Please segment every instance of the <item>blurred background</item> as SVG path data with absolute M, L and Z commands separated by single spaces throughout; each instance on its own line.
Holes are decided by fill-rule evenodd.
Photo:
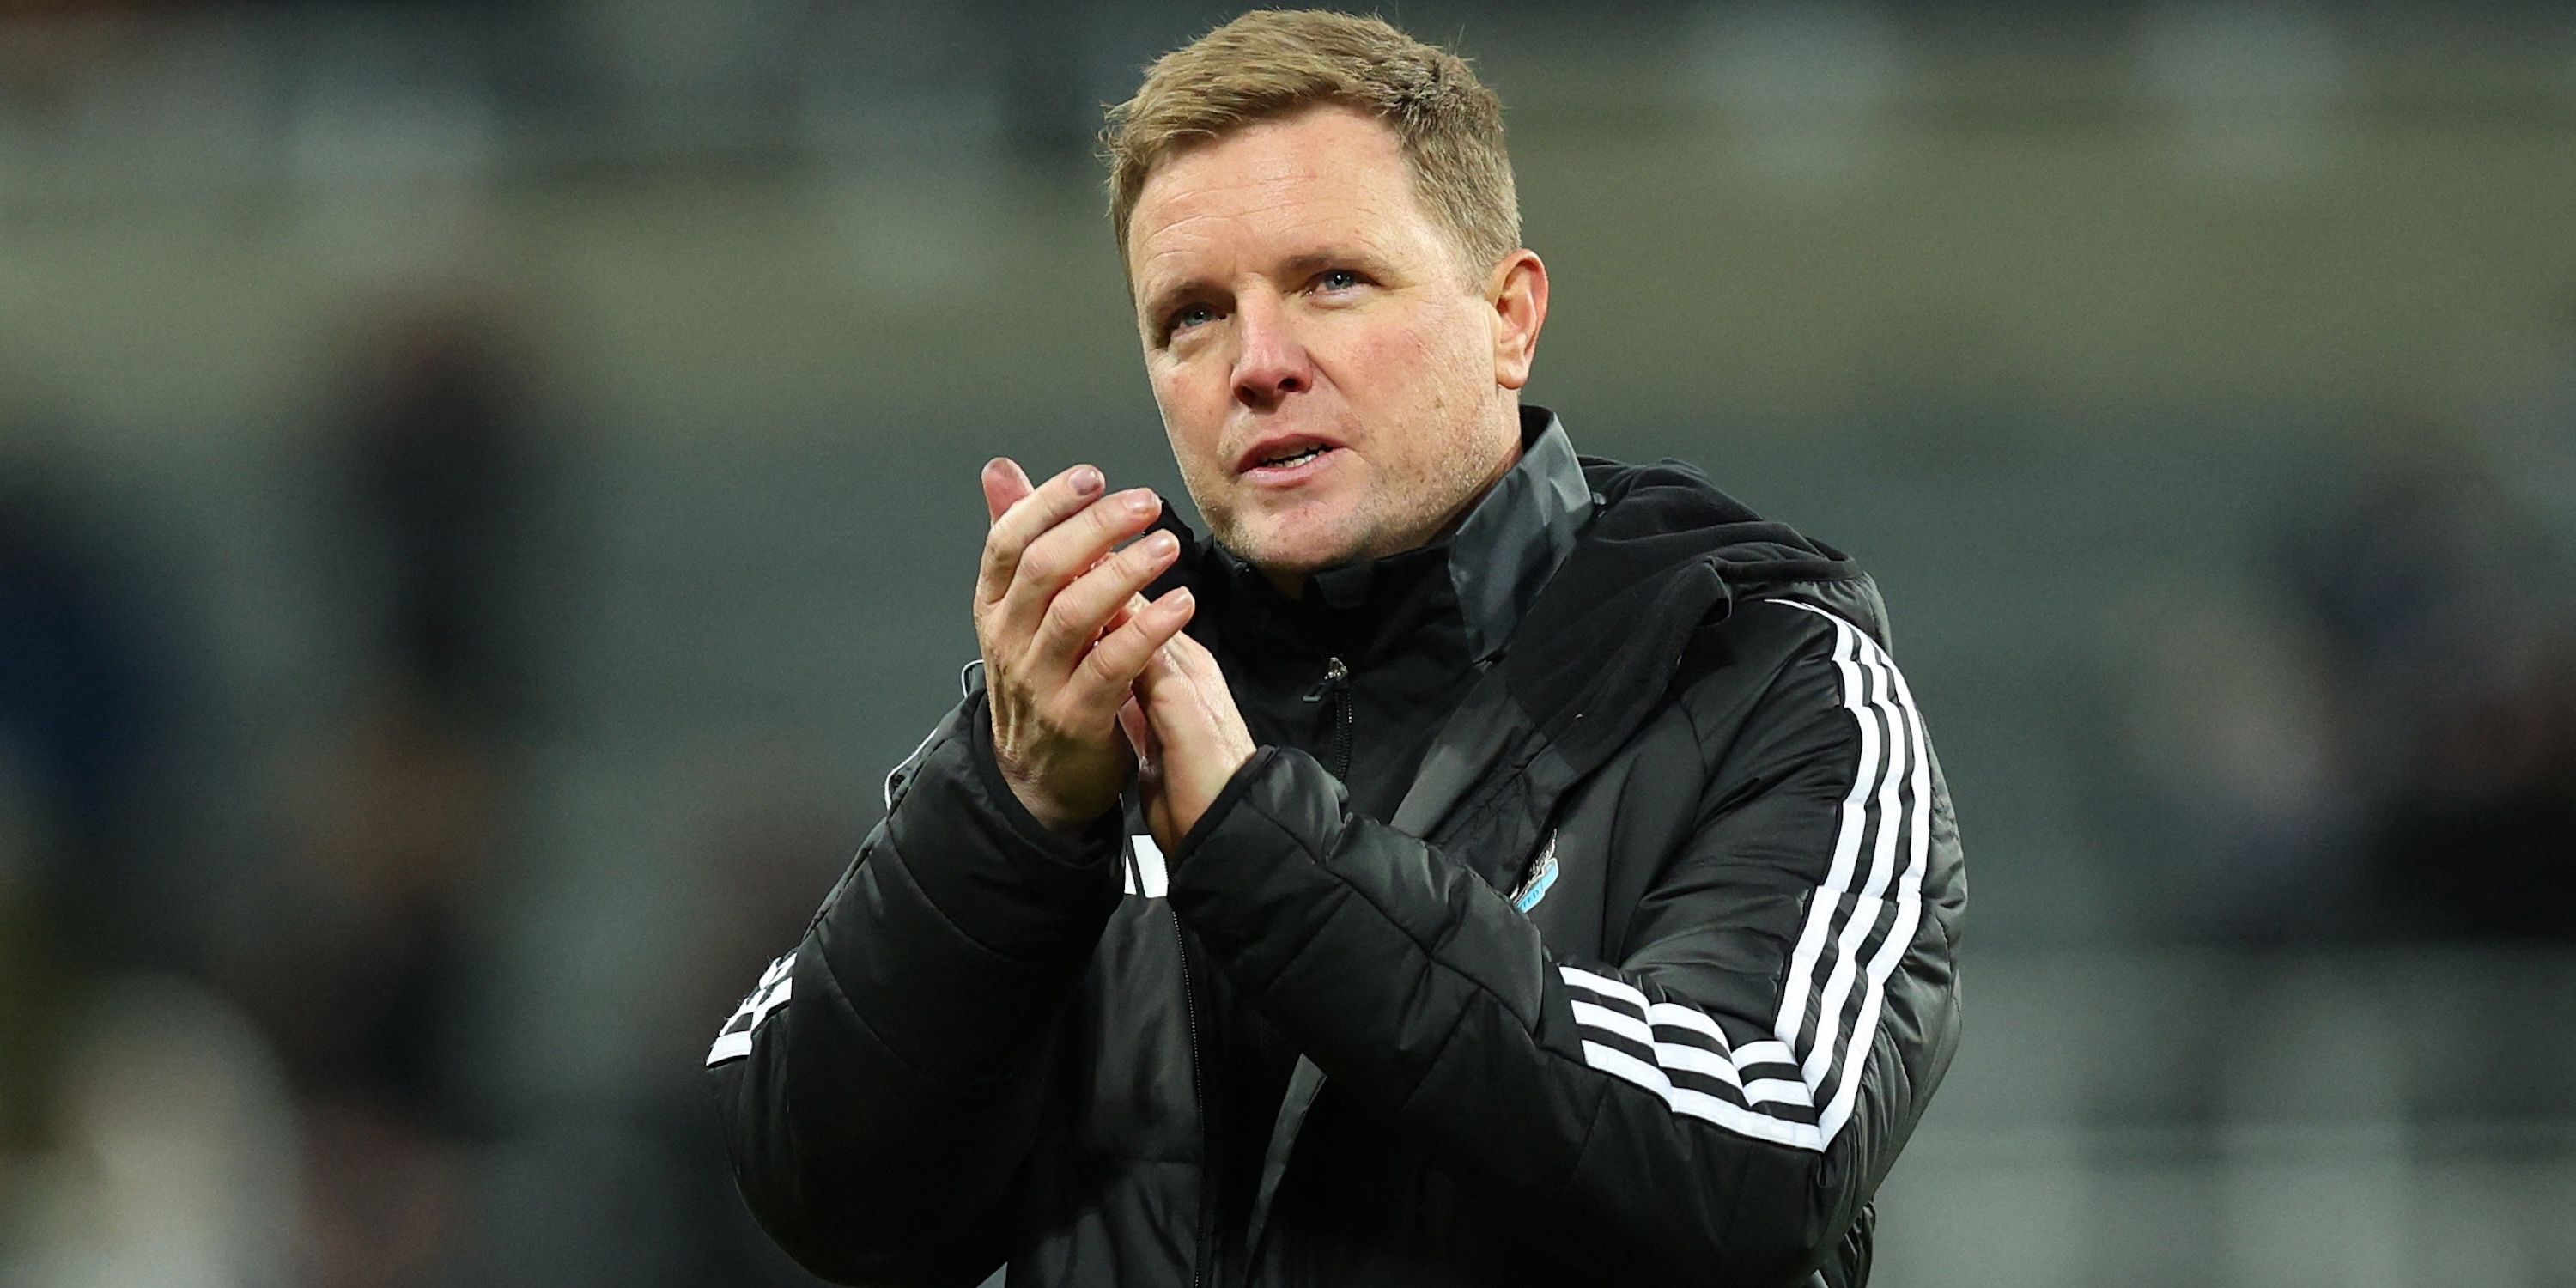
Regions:
M 705 1045 L 879 815 L 879 780 L 953 697 L 981 519 L 975 468 L 1004 451 L 1045 472 L 1084 458 L 1177 496 L 1113 259 L 1090 137 L 1148 59 L 1230 14 L 1209 4 L 604 0 L 227 3 L 0 0 L 0 1285 L 801 1285 L 740 1212 L 698 1077 Z M 1946 1089 L 1883 1192 L 1880 1282 L 1892 1285 L 2560 1285 L 2576 1275 L 2576 494 L 2576 18 L 2564 4 L 1656 3 L 1388 4 L 1388 17 L 1470 54 L 1507 102 L 1529 238 L 1553 267 L 1554 308 L 1534 392 L 1593 454 L 1690 458 L 1755 507 L 1850 549 L 1879 574 L 1954 789 L 1973 869 L 1967 1041 Z

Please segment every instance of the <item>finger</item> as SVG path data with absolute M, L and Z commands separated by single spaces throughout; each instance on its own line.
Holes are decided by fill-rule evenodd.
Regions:
M 997 521 L 1012 505 L 1035 490 L 1024 470 L 1014 461 L 1006 457 L 998 457 L 987 463 L 979 476 L 988 511 L 988 520 Z
M 1187 586 L 1166 593 L 1116 631 L 1107 634 L 1077 663 L 1067 687 L 1075 700 L 1087 706 L 1126 702 L 1141 673 L 1163 645 L 1180 632 L 1195 611 L 1195 600 Z
M 1172 640 L 1164 650 L 1180 668 L 1195 678 L 1201 678 L 1211 675 L 1222 676 L 1221 668 L 1205 645 L 1194 637 L 1180 636 Z
M 1011 586 L 1025 548 L 1036 537 L 1092 504 L 1105 484 L 1097 467 L 1077 465 L 1009 501 L 993 520 L 984 545 L 977 590 L 979 603 L 988 604 L 999 601 Z M 989 464 L 986 471 L 986 498 L 988 507 L 1026 481 L 1015 462 L 1002 471 Z
M 1211 690 L 1222 690 L 1230 694 L 1220 666 L 1202 643 L 1186 635 L 1176 635 L 1157 651 L 1157 656 L 1146 669 L 1144 679 L 1150 685 L 1160 685 L 1194 706 L 1205 705 Z
M 1157 647 L 1141 668 L 1132 686 L 1132 691 L 1158 743 L 1162 742 L 1164 727 L 1185 718 L 1181 709 L 1192 704 L 1185 693 L 1190 687 L 1188 678 L 1181 674 L 1167 647 Z
M 1121 542 L 1146 530 L 1161 512 L 1162 503 L 1149 488 L 1135 488 L 1103 496 L 1040 531 L 1019 551 L 1009 585 L 1002 590 L 1009 618 L 1032 629 L 1051 599 Z M 1005 517 L 996 532 L 1012 527 L 1023 509 L 1035 509 L 1035 498 Z
M 1140 594 L 1130 594 L 1127 599 L 1102 625 L 1100 633 L 1105 634 L 1122 626 L 1136 614 L 1148 606 L 1149 601 Z
M 1027 656 L 1035 674 L 1059 674 L 1070 670 L 1081 653 L 1103 636 L 1113 617 L 1139 598 L 1137 593 L 1170 566 L 1178 552 L 1178 540 L 1169 532 L 1155 532 L 1112 555 L 1057 593 L 1048 605 Z
M 1170 729 L 1195 734 L 1211 734 L 1230 740 L 1241 721 L 1221 667 L 1202 643 L 1186 634 L 1175 634 L 1157 649 L 1155 657 L 1142 670 L 1136 685 L 1158 730 Z

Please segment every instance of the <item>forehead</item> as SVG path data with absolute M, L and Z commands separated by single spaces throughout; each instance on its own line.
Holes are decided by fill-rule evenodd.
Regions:
M 1216 140 L 1182 151 L 1156 167 L 1141 188 L 1130 222 L 1130 273 L 1141 290 L 1154 278 L 1213 267 L 1207 260 L 1268 252 L 1296 253 L 1354 241 L 1385 255 L 1437 251 L 1435 232 L 1415 197 L 1411 173 L 1393 129 L 1361 110 L 1328 103 L 1243 127 Z

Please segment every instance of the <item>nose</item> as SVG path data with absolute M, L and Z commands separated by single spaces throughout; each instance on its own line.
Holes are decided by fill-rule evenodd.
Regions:
M 1235 398 L 1255 412 L 1273 409 L 1288 396 L 1313 387 L 1312 359 L 1303 345 L 1289 310 L 1276 297 L 1254 296 L 1237 301 L 1237 334 L 1240 345 L 1233 372 Z

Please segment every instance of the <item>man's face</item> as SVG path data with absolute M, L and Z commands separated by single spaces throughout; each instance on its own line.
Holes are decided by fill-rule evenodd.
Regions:
M 1131 218 L 1129 254 L 1148 372 L 1183 479 L 1218 540 L 1287 586 L 1320 567 L 1411 549 L 1431 539 L 1517 457 L 1517 398 L 1537 326 L 1519 343 L 1509 309 L 1498 310 L 1484 271 L 1470 272 L 1450 239 L 1419 205 L 1395 134 L 1363 111 L 1327 105 L 1250 126 L 1164 161 L 1145 182 Z M 1522 252 L 1490 280 L 1513 279 Z

